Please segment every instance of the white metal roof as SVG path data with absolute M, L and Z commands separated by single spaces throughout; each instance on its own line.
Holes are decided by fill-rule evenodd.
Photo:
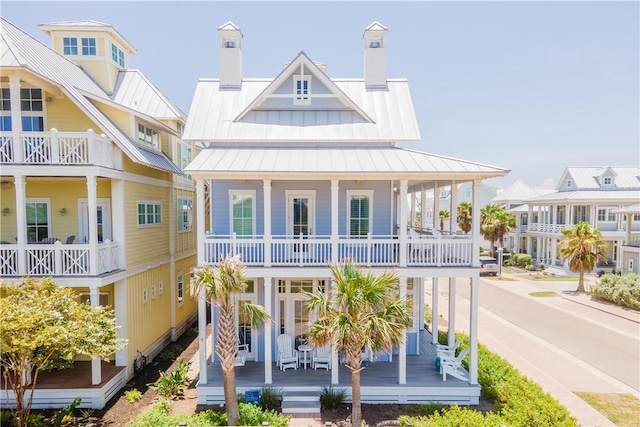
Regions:
M 72 30 L 76 31 L 89 30 L 94 30 L 98 29 L 103 30 L 109 33 L 120 42 L 129 53 L 136 53 L 136 49 L 110 24 L 93 20 L 79 20 L 77 21 L 63 21 L 39 24 L 42 31 L 49 35 L 52 30 Z
M 186 115 L 154 85 L 147 79 L 141 71 L 134 69 L 125 70 L 119 71 L 115 87 L 111 99 L 115 102 L 134 110 L 156 118 L 171 119 L 179 119 L 186 122 Z
M 640 213 L 640 204 L 636 204 L 634 205 L 630 205 L 618 208 L 611 209 L 611 212 L 618 213 L 626 213 L 633 214 Z
M 491 201 L 495 203 L 504 203 L 521 201 L 525 201 L 535 197 L 554 192 L 554 189 L 539 189 L 530 187 L 518 179 L 517 181 L 499 193 Z
M 600 201 L 605 202 L 634 203 L 640 202 L 640 190 L 615 190 L 611 191 L 595 190 L 588 190 L 584 191 L 577 191 L 569 192 L 565 191 L 561 192 L 556 192 L 530 199 L 529 204 L 550 202 L 551 203 L 556 203 L 565 200 L 573 202 L 596 202 Z
M 479 178 L 487 178 L 505 175 L 510 171 L 497 167 L 411 150 L 393 147 L 385 147 L 379 149 L 337 148 L 204 148 L 184 171 L 204 178 L 237 175 L 247 178 L 259 178 L 278 175 L 336 176 L 345 175 L 362 178 L 376 179 L 404 176 L 408 178 L 422 177 L 426 174 L 448 178 L 458 177 Z
M 388 142 L 420 140 L 419 130 L 406 80 L 388 80 L 388 90 L 366 90 L 363 79 L 333 79 L 334 84 L 372 119 L 373 123 L 363 120 L 356 112 L 345 110 L 295 110 L 291 109 L 254 111 L 239 121 L 233 120 L 268 87 L 271 80 L 259 79 L 243 79 L 240 90 L 220 90 L 218 79 L 201 79 L 197 85 L 189 113 L 189 118 L 183 136 L 184 140 L 208 142 L 274 142 L 281 141 L 312 142 L 325 141 L 364 142 L 383 141 Z
M 597 189 L 601 188 L 601 177 L 605 172 L 610 171 L 615 176 L 614 183 L 616 188 L 621 189 L 640 189 L 640 168 L 636 166 L 631 167 L 567 167 L 562 178 L 557 187 L 558 190 L 564 182 L 566 176 L 569 174 L 573 180 L 576 187 L 581 190 Z
M 49 48 L 5 19 L 0 19 L 0 67 L 16 67 L 25 68 L 60 87 L 63 92 L 105 132 L 132 161 L 155 168 L 176 173 L 183 173 L 161 152 L 151 150 L 132 140 L 82 93 L 86 93 L 98 98 L 109 99 L 108 95 L 80 68 L 73 63 Z

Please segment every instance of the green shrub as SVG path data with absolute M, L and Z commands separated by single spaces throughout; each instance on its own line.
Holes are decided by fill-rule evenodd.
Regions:
M 320 397 L 320 403 L 322 408 L 330 410 L 335 409 L 341 408 L 345 405 L 346 395 L 346 389 L 342 388 L 336 389 L 330 386 L 330 387 L 323 386 Z
M 270 427 L 287 427 L 289 422 L 290 416 L 285 416 L 274 411 L 264 411 L 258 406 L 240 402 L 239 407 L 240 418 L 239 416 L 239 425 L 244 426 L 259 426 L 268 421 Z
M 271 410 L 274 411 L 278 411 L 281 409 L 282 391 L 281 389 L 264 387 L 260 393 L 260 404 L 263 410 L 267 411 Z
M 636 310 L 640 310 L 640 276 L 634 273 L 630 273 L 622 276 L 618 276 L 613 274 L 606 274 L 602 276 L 600 282 L 596 285 L 592 287 L 592 298 L 607 300 L 625 307 L 631 308 Z
M 227 414 L 224 412 L 217 412 L 210 410 L 199 412 L 191 416 L 187 422 L 187 426 L 227 426 Z
M 63 423 L 68 424 L 71 420 L 71 415 L 74 409 L 79 406 L 82 401 L 81 397 L 77 397 L 69 404 L 60 410 L 56 412 L 55 416 L 51 424 L 55 427 L 60 427 Z
M 492 412 L 484 413 L 468 408 L 461 408 L 456 405 L 435 412 L 430 416 L 410 417 L 404 416 L 400 418 L 401 425 L 411 424 L 415 427 L 434 427 L 438 426 L 457 427 L 465 427 L 469 426 L 478 427 L 496 427 L 502 424 L 500 415 Z
M 138 401 L 142 398 L 142 393 L 138 390 L 134 388 L 134 389 L 129 390 L 125 391 L 124 396 L 128 403 L 134 403 Z
M 531 265 L 532 263 L 532 259 L 531 255 L 527 254 L 523 254 L 522 253 L 518 254 L 514 254 L 509 260 L 509 265 L 516 266 L 520 268 L 526 268 L 527 265 Z
M 14 415 L 12 411 L 8 410 L 4 410 L 0 411 L 0 426 L 5 427 L 15 427 L 17 424 L 17 420 Z
M 160 372 L 160 378 L 155 383 L 147 384 L 151 389 L 155 390 L 162 395 L 168 397 L 175 397 L 182 396 L 190 381 L 187 375 L 190 364 L 181 360 L 178 364 L 177 368 L 169 373 L 165 372 Z
M 156 403 L 147 411 L 135 419 L 129 422 L 128 427 L 164 427 L 175 426 L 179 424 L 175 417 L 170 417 L 171 403 L 168 401 L 163 399 Z M 188 419 L 187 415 L 181 418 Z
M 183 349 L 178 343 L 172 343 L 165 347 L 162 351 L 158 356 L 157 359 L 160 362 L 171 362 L 175 361 L 178 356 L 182 353 Z

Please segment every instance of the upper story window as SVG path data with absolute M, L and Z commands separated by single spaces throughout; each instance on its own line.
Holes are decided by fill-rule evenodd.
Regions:
M 66 55 L 78 55 L 78 45 L 77 38 L 73 37 L 64 37 L 63 40 L 63 54 Z
M 183 126 L 181 122 L 177 122 L 176 127 L 179 139 L 180 138 L 181 138 L 183 134 Z
M 348 203 L 347 220 L 348 232 L 351 237 L 364 237 L 368 235 L 371 230 L 371 210 L 373 191 L 347 191 L 347 199 Z
M 192 159 L 192 153 L 191 146 L 188 144 L 179 140 L 177 144 L 177 154 L 176 163 L 179 168 L 184 171 L 184 169 L 188 166 Z M 186 177 L 190 179 L 190 175 L 185 174 L 185 178 Z
M 236 236 L 251 236 L 254 234 L 256 221 L 255 210 L 255 199 L 256 195 L 255 190 L 229 190 L 230 202 L 230 206 L 231 232 L 236 234 Z
M 383 45 L 382 44 L 380 40 L 371 40 L 369 43 L 369 47 L 372 48 L 379 48 Z
M 114 62 L 122 67 L 125 67 L 125 59 L 124 52 L 114 44 L 112 42 L 111 48 L 112 52 L 112 59 Z
M 138 201 L 137 206 L 138 218 L 137 222 L 139 226 L 154 225 L 158 225 L 162 223 L 162 206 L 160 202 L 156 201 Z
M 50 236 L 49 229 L 50 220 L 49 215 L 49 199 L 28 199 L 25 205 L 26 209 L 26 216 L 27 238 L 29 242 L 39 242 L 49 237 Z
M 634 215 L 633 213 L 632 221 L 638 222 L 639 220 L 640 222 L 640 213 L 635 213 Z
M 615 222 L 616 220 L 616 214 L 609 209 L 601 208 L 599 208 L 597 212 L 597 220 L 600 222 Z
M 605 186 L 609 186 L 612 185 L 613 179 L 612 181 L 612 177 L 604 177 L 603 179 L 603 183 Z
M 177 215 L 178 231 L 189 231 L 193 229 L 193 200 L 186 198 L 178 198 L 178 202 L 177 207 L 178 210 Z
M 32 131 L 37 132 L 44 131 L 43 99 L 42 89 L 36 88 L 20 88 L 20 96 L 21 110 L 23 114 L 21 118 L 22 128 L 23 131 Z
M 138 140 L 144 142 L 153 146 L 159 149 L 159 136 L 158 132 L 153 129 L 142 124 L 138 124 Z
M 97 54 L 96 43 L 96 39 L 94 38 L 82 38 L 82 55 L 87 56 L 96 56 Z
M 11 109 L 10 96 L 10 92 L 9 88 L 0 88 L 0 113 L 5 112 L 4 114 L 0 114 L 0 131 L 12 131 L 12 125 L 10 113 Z
M 573 184 L 571 179 L 567 179 L 566 184 L 566 188 L 572 188 L 572 186 Z
M 310 96 L 311 92 L 311 76 L 294 76 L 293 83 L 294 81 L 294 105 L 307 105 L 311 104 L 311 100 Z

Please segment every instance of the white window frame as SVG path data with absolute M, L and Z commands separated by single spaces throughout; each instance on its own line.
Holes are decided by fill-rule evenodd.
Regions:
M 99 306 L 107 307 L 110 306 L 109 301 L 109 293 L 107 292 L 99 292 Z M 83 292 L 81 293 L 80 294 L 80 302 L 83 303 L 87 302 L 90 304 L 91 299 L 90 298 L 90 293 Z M 106 304 L 103 304 L 102 301 L 103 297 L 106 297 Z
M 608 210 L 604 208 L 598 208 L 597 211 L 597 218 L 598 222 L 603 222 L 607 221 L 607 212 Z
M 163 293 L 163 281 L 161 281 L 163 280 L 159 281 L 158 286 L 158 295 L 162 295 Z
M 97 48 L 98 44 L 96 38 L 94 37 L 82 37 L 81 39 L 80 48 L 80 52 L 82 56 L 97 56 Z M 85 46 L 85 41 L 87 41 L 87 46 Z M 88 53 L 85 53 L 85 48 L 86 48 Z M 93 41 L 93 46 L 91 43 L 92 39 Z
M 78 56 L 78 41 L 77 37 L 64 37 L 62 38 L 63 50 L 63 55 L 66 56 Z M 75 53 L 71 53 L 71 49 L 75 48 Z M 69 49 L 69 54 L 65 51 L 68 47 Z M 69 43 L 69 45 L 65 44 L 65 43 L 68 39 Z M 70 42 L 74 40 L 75 44 L 75 45 Z
M 41 203 L 46 205 L 47 215 L 47 234 L 46 238 L 52 237 L 51 228 L 52 224 L 51 211 L 51 203 L 50 198 L 26 198 L 25 203 L 25 211 L 27 204 L 32 204 Z M 28 232 L 29 224 L 27 223 L 26 212 L 25 215 L 25 224 L 27 235 L 28 239 Z M 34 243 L 38 243 L 35 240 Z
M 124 68 L 125 67 L 124 54 L 123 50 L 118 47 L 115 43 L 111 43 L 111 58 L 114 63 Z
M 146 286 L 144 286 L 142 290 L 142 300 L 143 304 L 146 304 L 148 301 L 148 290 Z
M 176 285 L 176 295 L 178 306 L 180 306 L 184 304 L 184 275 L 181 271 L 177 276 Z
M 293 105 L 311 105 L 311 95 L 312 79 L 312 75 L 293 75 Z M 302 92 L 304 92 L 304 82 L 307 82 L 307 90 L 306 94 Z M 298 82 L 301 82 L 301 86 L 300 93 L 298 91 Z
M 193 198 L 183 197 L 178 197 L 177 204 L 177 222 L 178 232 L 187 232 L 193 230 Z
M 613 183 L 613 178 L 610 176 L 605 176 L 607 177 L 603 177 L 603 185 L 606 186 L 611 186 Z
M 566 188 L 572 188 L 573 184 L 572 180 L 571 179 L 567 179 L 566 184 Z
M 158 131 L 142 123 L 138 122 L 137 125 L 137 140 L 144 144 L 149 145 L 155 148 L 159 149 L 161 144 L 160 139 L 160 135 Z
M 136 219 L 138 227 L 154 227 L 162 225 L 163 221 L 162 208 L 162 202 L 155 200 L 138 200 L 136 203 L 136 213 L 137 219 Z M 156 222 L 156 217 L 158 213 L 154 207 L 153 218 L 153 223 L 146 222 L 143 224 L 140 223 L 140 207 L 142 204 L 145 208 L 144 217 L 145 215 L 145 221 L 148 221 L 148 217 L 149 213 L 147 210 L 149 205 L 153 205 L 155 207 L 159 207 L 160 220 Z
M 241 237 L 250 237 L 256 235 L 256 189 L 229 189 L 229 231 L 232 236 L 235 232 L 234 227 L 234 223 L 233 200 L 234 196 L 247 196 L 251 197 L 252 219 L 252 232 L 250 235 L 240 234 L 236 236 Z
M 346 236 L 353 238 L 364 238 L 368 235 L 352 235 L 350 226 L 351 220 L 351 200 L 353 197 L 362 196 L 368 197 L 369 201 L 369 233 L 372 233 L 373 217 L 373 198 L 374 190 L 347 190 L 346 193 L 347 200 L 346 207 L 347 210 L 346 215 Z
M 25 130 L 23 118 L 34 118 L 41 119 L 42 123 L 42 127 L 39 131 L 41 132 L 46 130 L 45 98 L 45 93 L 44 89 L 37 87 L 20 87 L 20 103 L 21 125 L 21 129 Z M 34 98 L 34 91 L 39 91 L 40 98 Z M 29 103 L 28 109 L 23 109 L 23 103 L 27 102 Z M 28 91 L 29 97 L 23 97 L 23 91 Z M 12 126 L 16 124 L 12 124 Z
M 154 283 L 152 283 L 151 288 L 151 299 L 155 299 L 156 297 L 156 284 Z
M 640 222 L 640 213 L 636 213 L 632 214 L 632 221 L 635 222 Z

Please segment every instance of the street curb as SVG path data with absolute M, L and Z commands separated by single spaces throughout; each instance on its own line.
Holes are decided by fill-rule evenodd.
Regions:
M 640 321 L 615 312 L 603 309 L 598 307 L 591 304 L 588 304 L 562 295 L 560 296 L 564 299 L 586 307 L 589 307 L 602 312 L 607 313 L 620 318 L 631 321 L 635 323 L 640 324 Z

